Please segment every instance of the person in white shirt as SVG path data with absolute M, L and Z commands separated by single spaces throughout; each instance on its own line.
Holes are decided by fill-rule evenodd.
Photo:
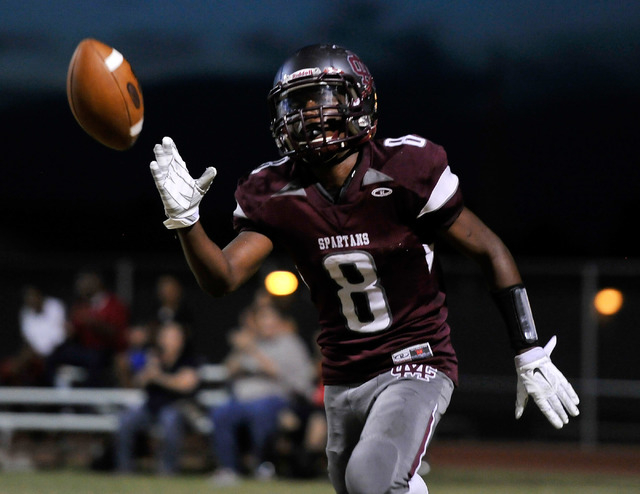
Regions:
M 44 357 L 50 355 L 54 348 L 64 340 L 65 336 L 66 309 L 62 301 L 54 297 L 44 295 L 41 290 L 33 286 L 27 286 L 24 291 L 24 302 L 19 315 L 21 332 L 24 340 L 37 355 Z
M 19 311 L 19 322 L 22 339 L 22 345 L 16 354 L 4 360 L 0 368 L 0 383 L 14 385 L 40 385 L 45 383 L 44 376 L 45 361 L 57 346 L 64 341 L 66 334 L 66 309 L 64 304 L 60 299 L 46 295 L 39 287 L 28 285 L 23 288 L 23 304 Z

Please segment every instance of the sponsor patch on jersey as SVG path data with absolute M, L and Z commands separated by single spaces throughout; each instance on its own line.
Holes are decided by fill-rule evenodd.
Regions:
M 403 349 L 397 352 L 392 355 L 392 359 L 394 364 L 401 364 L 406 362 L 410 362 L 422 360 L 433 356 L 433 354 L 429 343 L 424 343 L 422 344 L 414 345 L 414 346 Z
M 407 363 L 405 364 L 397 365 L 391 370 L 391 374 L 398 379 L 403 378 L 413 378 L 428 382 L 437 376 L 437 369 L 423 363 Z
M 393 192 L 391 188 L 385 187 L 379 187 L 373 190 L 372 189 L 371 195 L 375 197 L 385 197 L 391 195 Z

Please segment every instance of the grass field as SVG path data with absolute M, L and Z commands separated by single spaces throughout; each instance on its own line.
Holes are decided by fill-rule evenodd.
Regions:
M 270 482 L 244 482 L 234 487 L 225 488 L 213 487 L 207 483 L 207 477 L 200 475 L 183 476 L 170 478 L 145 475 L 131 476 L 118 476 L 91 473 L 84 471 L 65 470 L 42 472 L 12 472 L 0 473 L 0 494 L 195 494 L 204 493 L 237 494 L 330 494 L 334 492 L 328 482 L 317 481 L 313 482 L 278 481 Z M 567 474 L 505 470 L 461 469 L 442 468 L 437 472 L 431 473 L 426 478 L 431 494 L 631 494 L 640 494 L 640 471 L 637 476 L 629 475 L 582 474 L 576 473 Z

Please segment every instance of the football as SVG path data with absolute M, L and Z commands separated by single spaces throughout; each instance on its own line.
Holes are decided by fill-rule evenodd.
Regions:
M 104 145 L 117 150 L 128 150 L 136 141 L 142 129 L 144 113 L 144 103 L 140 85 L 129 63 L 119 51 L 95 39 L 88 38 L 81 41 L 77 47 L 70 62 L 67 75 L 67 96 L 72 113 L 79 124 L 89 135 Z

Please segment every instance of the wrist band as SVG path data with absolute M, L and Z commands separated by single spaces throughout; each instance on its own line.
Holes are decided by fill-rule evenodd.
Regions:
M 536 329 L 532 314 L 526 289 L 521 283 L 501 290 L 492 294 L 494 299 L 505 321 L 510 340 L 511 347 L 516 351 L 528 348 L 535 345 L 538 340 Z

